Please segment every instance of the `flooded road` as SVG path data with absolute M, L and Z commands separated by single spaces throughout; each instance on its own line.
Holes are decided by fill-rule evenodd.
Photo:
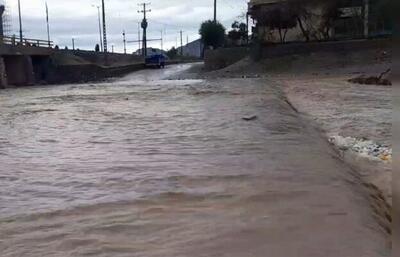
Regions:
M 29 256 L 76 256 L 193 257 L 256 257 L 260 256 L 349 257 L 389 256 L 383 236 L 371 215 L 367 201 L 348 168 L 339 161 L 312 127 L 287 104 L 279 88 L 271 82 L 258 79 L 173 80 L 168 77 L 188 69 L 192 65 L 179 65 L 161 71 L 150 70 L 134 73 L 124 78 L 106 83 L 8 89 L 0 92 L 0 257 Z M 242 118 L 255 115 L 257 119 L 248 121 Z

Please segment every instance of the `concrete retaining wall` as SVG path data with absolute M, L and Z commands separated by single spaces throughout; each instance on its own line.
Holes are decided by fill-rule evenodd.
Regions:
M 5 65 L 4 60 L 1 56 L 0 58 L 0 89 L 5 88 L 6 88 L 8 84 L 7 80 L 6 69 Z
M 210 70 L 216 70 L 224 68 L 237 62 L 249 55 L 249 48 L 245 47 L 238 47 L 234 48 L 222 48 L 215 50 L 206 50 L 205 52 L 205 56 L 204 60 L 205 64 L 205 69 Z
M 37 56 L 39 55 L 44 56 L 48 56 L 52 54 L 55 50 L 51 48 L 43 47 L 26 46 L 20 45 L 16 45 L 0 44 L 0 55 L 4 56 L 7 55 L 14 55 L 18 54 L 32 56 Z
M 9 85 L 14 86 L 25 86 L 44 83 L 56 84 L 61 83 L 76 83 L 102 80 L 108 78 L 121 76 L 131 72 L 141 70 L 146 68 L 143 62 L 136 56 L 132 55 L 110 54 L 109 57 L 114 58 L 116 65 L 118 59 L 118 66 L 103 66 L 95 63 L 79 62 L 70 57 L 72 55 L 61 55 L 65 60 L 64 65 L 54 60 L 54 56 L 38 55 L 31 56 L 27 55 L 9 55 L 0 56 L 0 88 L 5 88 Z M 101 54 L 95 52 L 89 53 L 85 52 L 83 55 L 88 54 L 88 59 L 92 58 L 102 60 Z M 183 62 L 177 59 L 173 61 L 168 61 L 167 65 Z M 123 66 L 124 60 L 131 62 Z M 71 59 L 70 63 L 67 62 Z
M 371 40 L 358 40 L 344 41 L 297 43 L 279 44 L 259 45 L 255 45 L 250 48 L 223 48 L 215 50 L 207 50 L 205 53 L 205 68 L 208 70 L 216 70 L 224 68 L 240 60 L 249 55 L 255 60 L 259 61 L 288 56 L 301 55 L 308 55 L 320 53 L 330 53 L 332 58 L 344 61 L 365 58 L 361 55 L 356 55 L 367 51 L 386 52 L 390 57 L 392 46 L 392 39 L 375 39 Z
M 135 64 L 117 67 L 113 67 L 107 68 L 93 64 L 84 64 L 82 65 L 67 65 L 52 67 L 49 72 L 46 82 L 52 84 L 85 82 L 96 81 L 112 77 L 116 77 L 132 72 L 140 70 L 145 68 L 144 64 Z
M 72 54 L 81 58 L 91 63 L 102 65 L 104 65 L 104 59 L 105 61 L 104 53 L 91 51 L 79 50 L 58 50 L 62 53 Z M 143 57 L 131 54 L 109 53 L 107 53 L 108 64 L 111 65 L 118 63 L 118 64 L 125 63 L 139 63 L 143 62 Z
M 344 41 L 322 42 L 296 43 L 263 45 L 259 50 L 259 52 L 252 53 L 254 57 L 259 57 L 263 59 L 279 57 L 291 55 L 307 55 L 313 53 L 325 52 L 336 53 L 348 53 L 358 51 L 363 51 L 371 49 L 383 49 L 387 50 L 391 48 L 392 43 L 391 39 L 375 39 L 373 40 L 358 40 Z
M 122 76 L 129 73 L 141 70 L 146 69 L 145 63 L 138 63 L 122 66 L 110 67 L 106 67 L 93 64 L 72 65 L 68 65 L 56 66 L 50 68 L 49 73 L 47 77 L 46 82 L 51 84 L 74 83 L 97 81 L 109 78 Z M 170 65 L 183 63 L 185 62 L 179 61 L 169 61 L 165 64 Z
M 141 57 L 133 55 L 107 53 L 109 67 L 104 67 L 104 54 L 92 51 L 80 51 L 56 50 L 48 48 L 16 46 L 11 46 L 2 44 L 0 47 L 0 88 L 5 88 L 8 86 L 24 86 L 33 85 L 39 83 L 71 83 L 100 80 L 106 78 L 124 74 L 144 68 L 143 61 Z M 61 61 L 56 58 L 58 56 Z

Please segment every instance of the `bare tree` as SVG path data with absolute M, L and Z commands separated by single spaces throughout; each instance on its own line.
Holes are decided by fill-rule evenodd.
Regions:
M 336 0 L 335 1 L 327 2 L 322 6 L 321 22 L 320 25 L 319 30 L 322 34 L 322 35 L 326 41 L 327 40 L 331 38 L 331 32 L 334 27 L 334 24 L 337 19 L 341 16 L 340 5 L 340 1 Z
M 292 8 L 289 8 L 289 4 L 281 4 L 279 5 L 273 6 L 263 13 L 263 14 L 259 19 L 260 24 L 265 26 L 273 30 L 278 30 L 281 44 L 286 41 L 286 37 L 288 30 L 297 26 L 297 17 Z
M 318 40 L 325 39 L 329 39 L 331 34 L 332 29 L 335 21 L 340 15 L 339 7 L 342 0 L 289 0 L 289 7 L 292 11 L 293 15 L 295 15 L 296 19 L 304 38 L 307 42 L 313 39 Z

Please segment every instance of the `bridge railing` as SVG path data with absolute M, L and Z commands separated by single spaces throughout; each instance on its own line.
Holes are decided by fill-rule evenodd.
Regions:
M 52 48 L 53 46 L 53 41 L 42 40 L 38 39 L 33 39 L 23 38 L 22 41 L 18 38 L 17 37 L 13 37 L 3 36 L 4 37 L 0 37 L 0 43 L 17 46 L 21 45 L 25 46 L 42 47 L 47 47 Z

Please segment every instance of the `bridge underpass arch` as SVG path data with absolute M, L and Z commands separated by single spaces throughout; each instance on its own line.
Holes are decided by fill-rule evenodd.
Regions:
M 6 77 L 8 85 L 20 86 L 29 85 L 33 85 L 35 81 L 34 78 L 34 74 L 33 69 L 32 60 L 30 56 L 20 55 L 6 55 L 2 57 L 4 64 Z

